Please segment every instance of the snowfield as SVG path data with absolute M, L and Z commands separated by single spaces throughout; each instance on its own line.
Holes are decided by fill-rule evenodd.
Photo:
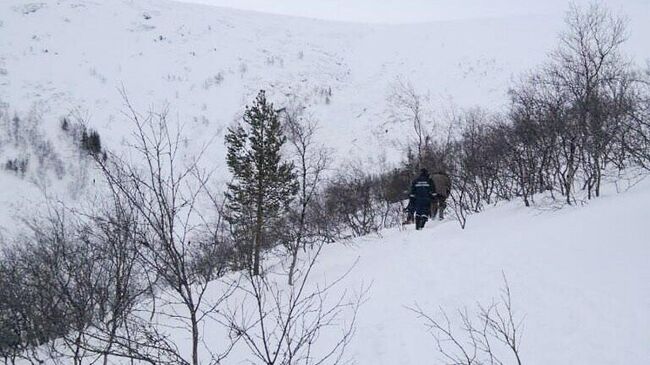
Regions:
M 120 152 L 134 127 L 125 116 L 124 92 L 139 111 L 170 109 L 170 118 L 184 125 L 187 154 L 212 139 L 205 163 L 216 170 L 218 182 L 226 181 L 224 130 L 238 118 L 260 88 L 279 106 L 301 102 L 320 123 L 319 140 L 334 151 L 337 164 L 358 160 L 378 169 L 400 158 L 399 144 L 410 127 L 388 121 L 386 100 L 396 79 L 411 80 L 419 92 L 428 93 L 432 119 L 459 108 L 478 106 L 494 111 L 504 110 L 509 86 L 524 72 L 538 65 L 554 46 L 563 21 L 558 14 L 446 21 L 408 25 L 355 24 L 273 15 L 161 0 L 118 1 L 54 0 L 3 0 L 0 4 L 0 106 L 10 113 L 31 114 L 40 118 L 39 129 L 68 166 L 75 153 L 60 130 L 61 118 L 82 119 L 101 134 L 104 147 Z M 470 312 L 498 297 L 505 275 L 512 291 L 514 310 L 525 320 L 521 352 L 525 364 L 650 364 L 650 240 L 647 231 L 650 214 L 650 179 L 616 189 L 611 183 L 602 197 L 577 207 L 524 208 L 520 201 L 501 203 L 469 218 L 465 231 L 454 221 L 431 222 L 419 233 L 411 227 L 384 231 L 378 236 L 325 246 L 313 277 L 316 283 L 330 282 L 353 269 L 337 287 L 337 293 L 370 287 L 358 314 L 356 333 L 345 356 L 357 364 L 442 364 L 435 342 L 420 319 L 406 307 L 418 306 L 434 316 L 441 307 L 459 324 L 455 311 L 467 307 Z M 37 205 L 45 193 L 65 200 L 84 199 L 73 186 L 91 186 L 93 172 L 67 167 L 66 178 L 23 179 L 0 169 L 0 233 L 11 232 L 14 215 L 28 212 L 26 207 Z M 630 39 L 625 49 L 636 63 L 644 63 L 650 56 L 650 4 L 630 0 Z M 224 363 L 247 364 L 251 357 L 240 343 Z M 218 343 L 223 334 L 218 325 L 207 323 L 206 343 Z M 0 164 L 20 153 L 0 145 Z M 316 346 L 322 349 L 337 339 L 325 334 Z M 183 349 L 189 340 L 179 333 L 173 333 Z
M 455 222 L 435 222 L 420 232 L 411 230 L 386 232 L 382 238 L 362 240 L 349 247 L 331 247 L 323 256 L 321 270 L 331 275 L 358 256 L 360 261 L 352 274 L 356 283 L 372 283 L 370 298 L 360 311 L 359 325 L 353 348 L 358 364 L 442 364 L 433 339 L 428 336 L 422 322 L 404 307 L 417 304 L 433 316 L 441 306 L 461 326 L 455 310 L 467 307 L 470 312 L 476 311 L 476 301 L 488 306 L 503 286 L 502 271 L 509 282 L 516 314 L 525 319 L 521 353 L 525 364 L 650 364 L 650 245 L 643 228 L 650 218 L 650 182 L 645 182 L 620 196 L 612 193 L 583 207 L 549 211 L 525 209 L 518 203 L 502 204 L 473 217 L 464 232 Z
M 138 111 L 170 109 L 170 119 L 183 125 L 189 145 L 198 146 L 207 140 L 215 140 L 209 152 L 211 166 L 225 173 L 223 139 L 225 128 L 240 117 L 246 104 L 251 102 L 259 89 L 265 89 L 276 105 L 303 104 L 314 118 L 320 121 L 320 139 L 334 150 L 338 162 L 365 161 L 378 170 L 382 161 L 393 162 L 402 156 L 396 146 L 410 133 L 411 125 L 389 122 L 386 100 L 398 78 L 412 82 L 418 92 L 429 95 L 428 106 L 431 121 L 463 108 L 479 106 L 496 112 L 508 104 L 507 90 L 521 74 L 539 64 L 553 47 L 562 28 L 562 9 L 555 14 L 444 21 L 408 25 L 354 24 L 266 14 L 163 0 L 116 1 L 102 2 L 78 0 L 27 2 L 23 0 L 4 0 L 0 5 L 0 104 L 11 113 L 27 114 L 31 111 L 42 119 L 43 128 L 65 157 L 66 151 L 56 139 L 61 118 L 81 120 L 100 132 L 104 146 L 117 152 L 134 127 L 124 116 L 125 106 L 121 91 L 125 92 Z M 650 4 L 629 0 L 630 38 L 625 48 L 636 62 L 643 63 L 650 55 L 645 37 L 650 33 Z M 31 196 L 13 188 L 14 184 L 9 184 L 9 197 Z M 0 150 L 0 158 L 6 159 L 8 155 Z
M 503 275 L 507 278 L 511 292 L 515 318 L 523 321 L 520 355 L 524 364 L 650 364 L 650 245 L 644 228 L 650 218 L 650 179 L 631 186 L 619 186 L 620 194 L 611 184 L 602 197 L 580 207 L 526 209 L 520 202 L 502 203 L 470 218 L 467 228 L 463 231 L 455 221 L 429 222 L 423 231 L 415 231 L 412 225 L 403 230 L 386 230 L 378 237 L 369 237 L 327 246 L 323 249 L 312 277 L 311 288 L 345 277 L 329 294 L 335 301 L 344 291 L 353 294 L 369 289 L 357 315 L 356 332 L 344 358 L 358 364 L 446 364 L 424 324 L 410 308 L 417 306 L 440 321 L 440 308 L 449 314 L 453 330 L 459 331 L 462 324 L 456 312 L 466 307 L 471 316 L 477 313 L 477 304 L 488 306 L 499 297 L 504 286 Z M 222 326 L 208 321 L 206 325 L 206 343 L 218 349 L 226 343 Z M 323 330 L 314 352 L 328 350 L 340 337 L 339 328 Z M 241 341 L 227 359 L 227 364 L 248 364 L 248 360 L 254 360 Z M 176 331 L 181 349 L 188 349 L 188 338 Z M 516 363 L 509 353 L 499 350 L 506 365 Z M 350 311 L 338 323 L 350 323 Z M 235 306 L 240 305 L 241 298 L 237 294 L 232 300 Z M 285 277 L 281 277 L 278 284 L 283 287 Z M 216 297 L 219 285 L 213 288 Z

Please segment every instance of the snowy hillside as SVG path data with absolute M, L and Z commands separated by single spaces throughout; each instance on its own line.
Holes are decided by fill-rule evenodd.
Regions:
M 440 363 L 433 339 L 426 334 L 422 322 L 403 307 L 417 304 L 434 316 L 440 307 L 448 312 L 458 327 L 462 324 L 454 311 L 466 307 L 473 312 L 477 302 L 487 305 L 500 294 L 502 271 L 507 276 L 512 292 L 515 311 L 524 321 L 522 356 L 527 364 L 619 364 L 646 363 L 650 361 L 650 265 L 650 247 L 646 236 L 641 229 L 649 219 L 650 186 L 647 181 L 622 195 L 611 194 L 587 207 L 557 211 L 524 210 L 515 204 L 505 204 L 477 216 L 465 232 L 452 222 L 437 223 L 421 232 L 387 232 L 383 238 L 359 241 L 353 248 L 332 248 L 324 256 L 322 269 L 330 275 L 350 263 L 357 254 L 360 259 L 353 281 L 372 283 L 372 297 L 361 310 L 358 333 L 353 346 L 360 364 L 411 364 Z
M 463 324 L 457 313 L 466 308 L 470 315 L 498 299 L 507 277 L 516 321 L 522 320 L 520 351 L 524 364 L 650 364 L 650 245 L 645 231 L 650 215 L 650 179 L 632 178 L 634 167 L 650 157 L 628 147 L 647 146 L 647 140 L 628 142 L 623 128 L 621 165 L 598 165 L 598 197 L 583 198 L 587 176 L 571 175 L 567 187 L 558 185 L 566 163 L 561 158 L 550 175 L 519 182 L 504 166 L 497 172 L 508 193 L 489 192 L 479 207 L 464 207 L 451 196 L 449 216 L 473 213 L 465 230 L 453 219 L 431 222 L 419 233 L 410 226 L 380 230 L 400 223 L 402 182 L 372 180 L 370 173 L 386 169 L 403 157 L 402 143 L 410 132 L 409 119 L 392 120 L 388 98 L 397 81 L 410 82 L 423 98 L 427 128 L 458 111 L 478 106 L 492 112 L 508 111 L 508 88 L 526 72 L 540 64 L 557 42 L 563 14 L 504 16 L 395 25 L 327 21 L 238 10 L 167 0 L 44 0 L 40 1 L 4 0 L 0 3 L 0 240 L 3 244 L 0 283 L 12 290 L 0 315 L 0 358 L 33 350 L 34 358 L 64 356 L 88 346 L 79 363 L 99 360 L 124 339 L 94 337 L 106 332 L 126 336 L 126 352 L 105 357 L 106 364 L 122 364 L 122 357 L 152 353 L 170 364 L 190 364 L 192 339 L 203 364 L 211 363 L 207 352 L 233 349 L 221 364 L 258 363 L 237 324 L 255 318 L 255 297 L 245 281 L 261 280 L 269 309 L 260 321 L 273 320 L 273 310 L 288 316 L 285 296 L 302 286 L 285 284 L 288 262 L 298 257 L 297 277 L 310 274 L 306 287 L 321 310 L 341 296 L 365 293 L 355 318 L 345 305 L 326 315 L 305 304 L 306 315 L 285 327 L 299 332 L 315 318 L 332 320 L 307 337 L 315 358 L 338 345 L 340 328 L 356 322 L 343 359 L 359 364 L 444 364 L 424 321 L 413 308 L 440 320 L 441 310 L 449 314 L 449 327 L 457 332 Z M 303 195 L 313 177 L 314 199 L 297 200 L 270 210 L 280 212 L 264 221 L 259 207 L 254 241 L 259 256 L 263 229 L 271 244 L 262 248 L 263 276 L 242 269 L 251 264 L 250 221 L 245 200 L 239 213 L 248 220 L 222 222 L 223 209 L 221 184 L 230 180 L 225 163 L 224 134 L 262 88 L 276 108 L 301 105 L 320 123 L 316 139 L 332 151 L 334 167 L 363 160 L 360 185 L 318 179 L 330 172 L 318 161 L 303 169 Z M 622 47 L 633 63 L 643 65 L 650 59 L 650 3 L 638 0 L 616 0 L 629 17 L 629 41 Z M 169 110 L 169 125 L 141 134 L 133 147 L 135 127 L 127 109 L 131 105 L 140 112 Z M 361 233 L 339 223 L 338 205 L 380 211 L 369 220 L 385 220 Z M 344 195 L 366 184 L 396 189 L 398 198 L 355 205 Z M 96 131 L 112 156 L 103 155 L 103 176 L 89 156 L 102 157 L 89 141 Z M 178 168 L 210 141 L 201 165 Z M 160 138 L 177 124 L 182 126 L 178 145 Z M 320 241 L 325 243 L 312 272 L 308 258 Z M 508 146 L 500 161 L 521 155 L 518 145 Z M 41 317 L 41 306 L 52 298 L 53 318 Z M 538 194 L 532 208 L 524 208 L 521 194 Z M 471 161 L 483 166 L 487 157 L 477 147 Z M 164 146 L 163 151 L 144 148 L 153 140 Z M 35 218 L 20 226 L 13 217 Z M 259 321 L 248 328 L 259 339 L 258 328 Z M 132 301 L 119 302 L 118 290 Z M 521 193 L 518 184 L 535 188 Z M 48 213 L 57 219 L 38 221 Z M 51 208 L 61 200 L 66 209 Z M 509 352 L 494 348 L 505 359 Z M 556 194 L 554 202 L 542 194 Z M 112 190 L 102 189 L 108 179 Z
M 352 151 L 367 151 L 377 146 L 366 141 L 384 120 L 385 99 L 391 82 L 399 75 L 415 81 L 422 90 L 429 90 L 436 100 L 468 106 L 476 104 L 495 106 L 505 103 L 505 92 L 511 77 L 537 63 L 552 46 L 562 19 L 536 18 L 464 21 L 405 26 L 371 26 L 308 20 L 162 1 L 116 2 L 107 3 L 55 1 L 29 4 L 8 1 L 2 4 L 2 100 L 16 110 L 27 110 L 35 103 L 45 103 L 46 116 L 56 119 L 76 110 L 90 114 L 90 123 L 106 133 L 114 145 L 120 142 L 120 134 L 126 133 L 120 114 L 123 104 L 118 90 L 123 86 L 136 105 L 143 107 L 168 102 L 181 121 L 190 124 L 191 138 L 208 133 L 218 133 L 237 116 L 260 88 L 268 89 L 278 104 L 294 97 L 301 99 L 322 122 L 326 134 L 343 156 Z M 330 105 L 325 102 L 331 89 Z
M 392 142 L 403 139 L 405 126 L 387 123 L 387 98 L 397 77 L 413 82 L 420 93 L 428 93 L 435 117 L 457 108 L 479 105 L 490 110 L 498 110 L 507 103 L 506 90 L 521 73 L 539 64 L 554 43 L 562 22 L 562 14 L 448 21 L 410 25 L 370 25 L 313 20 L 226 9 L 208 6 L 158 0 L 97 2 L 83 0 L 27 2 L 20 0 L 7 0 L 0 5 L 0 101 L 9 114 L 33 112 L 42 118 L 44 131 L 65 158 L 67 147 L 56 140 L 61 118 L 81 119 L 100 132 L 105 146 L 118 152 L 124 137 L 130 134 L 132 126 L 123 115 L 125 103 L 119 90 L 124 90 L 138 110 L 161 109 L 167 104 L 173 118 L 184 125 L 184 133 L 193 146 L 214 139 L 210 155 L 211 166 L 223 171 L 223 129 L 237 119 L 259 89 L 266 89 L 277 106 L 292 102 L 304 104 L 321 125 L 320 139 L 333 149 L 339 162 L 347 160 L 371 160 L 375 166 L 385 157 L 392 162 L 398 156 Z M 629 52 L 640 63 L 650 55 L 644 39 L 650 23 L 646 6 L 631 2 Z M 25 192 L 3 189 L 10 203 Z
M 609 186 L 603 197 L 583 207 L 560 209 L 527 209 L 516 203 L 501 204 L 474 217 L 466 230 L 461 230 L 455 221 L 432 222 L 418 233 L 410 226 L 404 230 L 387 230 L 378 237 L 358 239 L 345 245 L 335 244 L 326 247 L 320 257 L 313 277 L 315 285 L 325 285 L 351 271 L 330 295 L 334 297 L 345 291 L 352 293 L 370 287 L 357 317 L 356 332 L 345 356 L 360 364 L 446 364 L 424 324 L 408 307 L 418 306 L 440 320 L 440 308 L 448 313 L 453 331 L 458 333 L 463 324 L 456 311 L 466 309 L 473 316 L 478 302 L 486 307 L 501 295 L 504 274 L 509 282 L 516 320 L 523 320 L 520 355 L 524 364 L 644 364 L 650 361 L 650 247 L 643 228 L 650 217 L 650 182 L 646 179 L 626 192 L 617 193 L 614 186 Z M 241 342 L 226 361 L 230 364 L 243 364 L 252 357 Z M 217 347 L 226 342 L 218 340 L 223 333 L 218 323 L 208 322 L 207 343 Z M 328 348 L 339 338 L 326 330 L 314 347 L 321 352 Z M 506 354 L 506 364 L 517 363 Z M 186 338 L 179 335 L 181 347 Z M 620 184 L 621 189 L 629 188 L 628 184 Z

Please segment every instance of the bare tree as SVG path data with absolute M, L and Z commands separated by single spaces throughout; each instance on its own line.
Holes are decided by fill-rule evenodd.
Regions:
M 451 117 L 450 126 L 455 126 L 446 143 L 439 140 L 432 140 L 425 144 L 424 155 L 415 157 L 408 154 L 404 168 L 410 168 L 416 159 L 427 167 L 442 165 L 447 166 L 456 186 L 452 193 L 452 206 L 461 225 L 465 225 L 468 214 L 482 210 L 483 205 L 520 196 L 526 206 L 532 205 L 536 194 L 548 192 L 553 199 L 558 191 L 567 204 L 573 204 L 582 196 L 578 195 L 581 188 L 588 199 L 599 196 L 603 177 L 614 168 L 618 169 L 618 175 L 629 166 L 647 167 L 648 134 L 648 88 L 647 77 L 642 76 L 621 53 L 621 46 L 626 38 L 625 21 L 597 3 L 586 8 L 572 7 L 566 17 L 567 29 L 561 36 L 559 45 L 548 62 L 527 76 L 511 90 L 512 105 L 506 118 L 472 110 Z M 414 141 L 413 148 L 420 146 Z
M 57 246 L 50 248 L 46 239 L 32 240 L 33 235 L 25 233 L 15 245 L 4 244 L 0 266 L 0 286 L 3 294 L 0 298 L 0 347 L 0 352 L 6 364 L 14 364 L 21 359 L 33 364 L 42 362 L 45 357 L 37 348 L 56 338 L 66 335 L 70 327 L 64 319 L 67 311 L 67 303 L 60 299 L 57 279 L 63 277 L 65 273 L 55 276 L 60 261 L 54 253 L 60 251 Z M 44 231 L 58 231 L 56 224 L 52 227 L 42 227 Z M 46 237 L 53 237 L 47 233 Z
M 376 177 L 365 172 L 363 166 L 355 164 L 350 164 L 338 170 L 335 176 L 330 179 L 324 190 L 322 200 L 317 208 L 323 215 L 318 219 L 329 225 L 331 232 L 325 232 L 325 236 L 331 237 L 335 240 L 352 238 L 379 232 L 383 227 L 383 218 L 384 204 L 380 199 L 381 194 L 377 191 L 380 186 Z
M 243 301 L 238 303 L 224 315 L 224 322 L 228 324 L 233 341 L 242 340 L 250 351 L 253 358 L 248 360 L 268 364 L 342 364 L 345 360 L 345 352 L 354 334 L 357 312 L 366 294 L 363 290 L 356 297 L 344 290 L 338 297 L 332 294 L 333 289 L 340 284 L 350 271 L 332 282 L 322 286 L 312 283 L 311 277 L 323 244 L 321 243 L 311 251 L 312 255 L 303 269 L 295 272 L 294 285 L 285 286 L 282 282 L 282 275 L 278 275 L 274 281 L 270 275 L 260 276 L 251 272 L 247 275 L 241 288 L 245 296 Z M 325 339 L 320 336 L 325 332 L 332 343 L 317 345 Z
M 156 331 L 139 309 L 149 293 L 149 283 L 141 281 L 147 276 L 137 261 L 134 249 L 134 225 L 129 216 L 110 210 L 99 212 L 90 216 L 73 211 L 58 203 L 50 203 L 45 213 L 24 219 L 27 228 L 20 236 L 16 245 L 8 247 L 4 253 L 0 267 L 14 282 L 13 286 L 2 285 L 4 294 L 0 306 L 14 324 L 8 328 L 15 336 L 9 337 L 12 350 L 6 354 L 14 360 L 21 358 L 32 363 L 52 362 L 80 364 L 85 361 L 97 363 L 103 356 L 103 363 L 108 363 L 109 356 L 140 360 L 154 364 L 178 364 L 177 349 L 164 347 L 173 345 Z M 0 348 L 4 354 L 7 344 L 3 335 Z M 9 323 L 1 320 L 0 326 L 3 330 Z
M 552 62 L 547 67 L 548 77 L 560 86 L 569 97 L 571 107 L 566 116 L 575 121 L 575 127 L 579 130 L 577 151 L 584 166 L 585 184 L 589 198 L 592 193 L 599 196 L 602 173 L 607 162 L 606 157 L 610 145 L 619 127 L 619 118 L 611 113 L 618 110 L 610 107 L 615 96 L 611 93 L 620 90 L 618 86 L 629 72 L 629 62 L 621 56 L 620 48 L 627 38 L 625 20 L 595 2 L 585 9 L 573 5 L 567 15 L 566 22 L 568 29 L 560 36 L 560 45 L 553 54 Z
M 618 150 L 613 153 L 613 158 L 620 167 L 624 168 L 628 160 L 646 170 L 650 170 L 650 60 L 647 69 L 644 73 L 638 73 L 635 75 L 630 75 L 626 83 L 624 83 L 626 92 L 619 93 L 620 97 L 617 99 L 622 106 L 622 108 L 627 114 L 627 118 L 623 119 L 623 127 L 617 136 L 616 146 Z
M 193 365 L 199 365 L 199 346 L 201 342 L 201 324 L 209 313 L 213 312 L 234 288 L 226 288 L 220 297 L 211 302 L 205 297 L 210 281 L 216 277 L 205 277 L 196 271 L 193 259 L 200 248 L 202 216 L 197 207 L 200 198 L 204 196 L 210 174 L 201 169 L 199 163 L 206 146 L 202 148 L 198 154 L 187 161 L 181 161 L 182 137 L 180 127 L 173 131 L 167 120 L 167 110 L 160 113 L 151 111 L 144 115 L 137 112 L 125 97 L 127 116 L 135 124 L 134 142 L 130 148 L 144 162 L 142 166 L 110 153 L 107 159 L 96 159 L 113 194 L 133 207 L 144 227 L 138 238 L 138 253 L 146 268 L 156 273 L 159 281 L 157 288 L 161 302 L 155 305 L 155 315 L 168 318 L 164 322 L 176 324 L 190 332 L 192 354 L 186 362 Z M 222 354 L 212 353 L 213 362 L 219 362 L 229 351 L 231 344 L 225 344 Z
M 504 359 L 500 358 L 501 350 L 496 346 L 502 346 L 510 352 L 515 363 L 521 365 L 522 363 L 520 346 L 523 328 L 523 318 L 518 318 L 513 308 L 510 288 L 504 275 L 504 285 L 499 300 L 486 307 L 478 303 L 478 313 L 472 316 L 466 308 L 458 311 L 459 324 L 454 324 L 445 310 L 440 308 L 438 316 L 431 316 L 418 306 L 407 308 L 416 314 L 418 318 L 424 320 L 425 325 L 435 340 L 438 352 L 443 356 L 446 365 L 478 365 L 482 364 L 499 365 L 505 364 Z
M 398 78 L 395 82 L 391 93 L 388 98 L 388 102 L 390 109 L 390 118 L 392 123 L 407 123 L 411 125 L 416 147 L 418 166 L 421 166 L 426 146 L 430 141 L 431 138 L 426 126 L 430 123 L 429 117 L 427 114 L 424 103 L 426 98 L 417 92 L 411 82 Z M 410 146 L 411 141 L 407 142 Z
M 155 298 L 155 286 L 158 276 L 156 272 L 150 272 L 140 257 L 139 247 L 140 237 L 145 233 L 140 230 L 145 226 L 139 218 L 136 207 L 116 194 L 106 203 L 97 203 L 96 211 L 83 215 L 90 221 L 82 227 L 88 241 L 98 249 L 105 272 L 105 284 L 95 295 L 99 300 L 103 309 L 101 318 L 91 323 L 83 346 L 85 350 L 103 357 L 103 364 L 107 365 L 111 356 L 155 364 L 175 364 L 184 362 L 176 347 L 148 318 L 151 314 L 147 307 Z
M 36 297 L 43 299 L 58 310 L 52 312 L 62 316 L 58 320 L 47 314 L 41 319 L 44 323 L 35 323 L 35 336 L 44 335 L 44 341 L 58 339 L 60 346 L 51 346 L 52 359 L 65 356 L 74 364 L 80 364 L 90 355 L 83 346 L 92 323 L 102 318 L 102 298 L 98 295 L 106 285 L 105 267 L 100 259 L 99 252 L 86 238 L 83 230 L 75 229 L 78 223 L 72 221 L 60 207 L 49 207 L 44 217 L 39 216 L 23 220 L 28 229 L 21 238 L 19 253 L 25 273 L 29 276 L 28 287 L 37 291 Z M 54 333 L 40 332 L 38 328 L 41 325 L 58 328 Z
M 44 359 L 55 364 L 93 362 L 106 364 L 115 357 L 152 364 L 189 364 L 157 319 L 165 313 L 156 311 L 156 304 L 165 303 L 169 299 L 161 296 L 169 293 L 157 279 L 160 275 L 148 265 L 140 246 L 149 229 L 135 207 L 121 196 L 115 195 L 111 198 L 96 203 L 91 212 L 83 212 L 69 209 L 58 203 L 50 203 L 43 217 L 39 215 L 23 219 L 27 229 L 20 236 L 16 245 L 5 249 L 0 266 L 3 275 L 0 283 L 5 294 L 0 301 L 0 331 L 14 334 L 5 342 L 4 335 L 0 343 L 0 352 L 9 360 L 23 359 L 35 363 L 42 363 Z M 4 284 L 5 275 L 14 282 L 11 286 Z
M 330 153 L 324 146 L 317 144 L 315 139 L 319 124 L 310 117 L 305 117 L 303 107 L 294 107 L 282 109 L 285 115 L 283 126 L 295 159 L 294 164 L 296 168 L 299 187 L 296 204 L 291 208 L 290 216 L 283 228 L 286 237 L 283 242 L 289 254 L 290 260 L 288 276 L 289 285 L 293 285 L 293 280 L 300 250 L 321 240 L 310 226 L 308 211 L 313 202 L 314 198 L 318 192 L 324 179 L 324 174 L 331 161 Z

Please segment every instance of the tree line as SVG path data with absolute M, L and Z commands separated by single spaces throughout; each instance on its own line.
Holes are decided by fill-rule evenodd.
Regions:
M 452 207 L 463 228 L 468 216 L 497 201 L 521 199 L 526 206 L 532 206 L 539 193 L 570 205 L 598 197 L 606 180 L 615 181 L 636 168 L 646 172 L 650 167 L 650 71 L 637 68 L 621 49 L 628 36 L 625 20 L 600 5 L 595 4 L 585 8 L 572 7 L 566 18 L 566 28 L 559 38 L 559 43 L 544 64 L 522 76 L 510 90 L 510 106 L 505 112 L 495 113 L 476 108 L 455 113 L 440 124 L 446 127 L 436 133 L 427 127 L 421 105 L 422 98 L 409 83 L 401 82 L 396 86 L 392 100 L 398 100 L 394 105 L 413 125 L 413 137 L 402 165 L 395 175 L 410 176 L 420 167 L 447 170 L 453 178 Z

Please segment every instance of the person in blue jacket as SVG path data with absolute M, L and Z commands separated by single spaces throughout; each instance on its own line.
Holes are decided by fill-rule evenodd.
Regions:
M 412 183 L 409 198 L 409 203 L 407 207 L 407 212 L 410 219 L 415 218 L 416 230 L 421 230 L 428 220 L 431 215 L 431 209 L 432 203 L 436 195 L 436 187 L 427 170 L 423 168 L 420 172 L 420 174 Z

